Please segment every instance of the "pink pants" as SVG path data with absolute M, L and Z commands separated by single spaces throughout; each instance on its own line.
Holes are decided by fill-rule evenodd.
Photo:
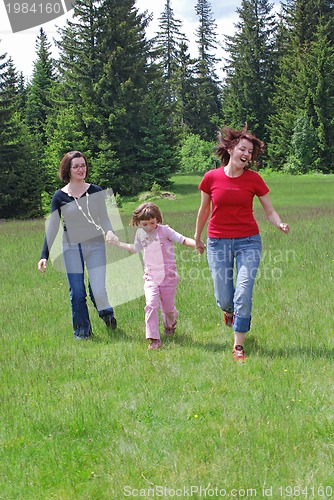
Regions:
M 159 328 L 159 308 L 161 309 L 163 324 L 164 328 L 169 329 L 175 326 L 178 312 L 175 306 L 175 298 L 177 286 L 180 277 L 177 275 L 172 277 L 168 277 L 159 285 L 152 281 L 145 278 L 144 289 L 146 301 L 145 312 L 146 334 L 146 339 L 160 339 Z

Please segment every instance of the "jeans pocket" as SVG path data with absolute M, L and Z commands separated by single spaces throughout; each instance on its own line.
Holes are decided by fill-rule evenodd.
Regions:
M 207 239 L 207 246 L 211 246 L 209 247 L 214 248 L 216 245 L 217 247 L 218 241 L 219 243 L 219 238 L 215 238 L 209 237 Z

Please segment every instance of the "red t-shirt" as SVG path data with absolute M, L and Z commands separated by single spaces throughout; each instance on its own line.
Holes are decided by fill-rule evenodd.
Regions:
M 229 177 L 225 174 L 224 167 L 208 171 L 204 176 L 198 188 L 207 194 L 211 196 L 212 212 L 208 227 L 208 236 L 214 238 L 234 238 L 251 236 L 259 233 L 259 228 L 253 214 L 253 199 L 255 195 L 259 197 L 263 196 L 269 192 L 269 188 L 258 173 L 250 170 L 244 170 L 241 176 L 237 177 Z

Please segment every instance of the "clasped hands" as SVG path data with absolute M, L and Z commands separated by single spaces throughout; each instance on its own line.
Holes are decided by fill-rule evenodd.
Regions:
M 119 242 L 119 238 L 112 232 L 114 231 L 108 231 L 106 234 L 106 242 L 109 244 L 115 245 L 116 244 Z
M 206 247 L 205 243 L 201 240 L 200 242 L 196 242 L 196 246 L 195 247 L 196 251 L 200 254 L 203 254 L 206 248 Z

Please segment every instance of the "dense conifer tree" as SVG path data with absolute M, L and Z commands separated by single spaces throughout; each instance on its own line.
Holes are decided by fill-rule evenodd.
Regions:
M 50 116 L 57 116 L 58 110 L 53 98 L 54 89 L 57 84 L 54 61 L 51 55 L 51 45 L 43 28 L 41 28 L 36 40 L 36 59 L 33 65 L 33 71 L 31 80 L 25 89 L 20 91 L 21 99 L 26 98 L 26 103 L 24 113 L 25 122 L 32 137 L 31 139 L 34 145 L 34 153 L 36 158 L 34 166 L 38 173 L 38 180 L 42 183 L 43 191 L 49 189 L 50 185 L 49 170 L 52 165 L 47 151 L 48 143 L 47 125 Z M 55 171 L 52 176 L 56 176 Z
M 277 50 L 274 44 L 277 25 L 272 9 L 272 5 L 266 0 L 243 0 L 237 11 L 240 19 L 236 26 L 236 31 L 234 35 L 225 37 L 227 54 L 226 77 L 224 84 L 223 99 L 224 121 L 234 127 L 239 127 L 247 123 L 250 129 L 264 140 L 268 139 L 267 127 L 268 119 L 271 113 L 271 106 L 270 101 L 272 96 L 276 66 L 275 61 Z
M 85 134 L 80 124 L 80 116 L 77 109 L 72 101 L 63 97 L 66 93 L 63 82 L 54 86 L 51 98 L 54 104 L 53 110 L 48 116 L 46 127 L 47 143 L 44 149 L 43 167 L 45 190 L 47 193 L 51 194 L 62 185 L 58 175 L 58 168 L 60 160 L 66 152 L 73 150 L 80 150 L 90 156 L 90 152 L 89 147 L 91 143 L 89 134 Z
M 104 0 L 100 3 L 89 0 L 78 0 L 74 12 L 73 20 L 66 29 L 61 31 L 62 38 L 58 43 L 61 52 L 60 69 L 66 102 L 77 119 L 77 130 L 86 137 L 87 153 L 92 160 L 93 167 L 92 178 L 104 187 L 113 187 L 114 191 L 123 194 L 135 193 L 147 187 L 146 182 L 145 168 L 149 168 L 144 147 L 147 132 L 153 120 L 145 104 L 147 95 L 154 82 L 153 67 L 149 64 L 151 44 L 146 40 L 145 31 L 149 19 L 146 13 L 140 15 L 133 0 L 119 2 L 115 0 Z M 156 157 L 166 158 L 164 151 L 166 145 L 163 141 L 156 150 Z M 175 161 L 172 157 L 170 172 L 175 168 Z M 152 161 L 151 170 L 155 169 L 156 163 Z M 63 132 L 68 135 L 68 129 Z
M 185 43 L 181 43 L 179 50 L 179 64 L 175 73 L 175 84 L 177 99 L 176 106 L 176 114 L 182 127 L 183 137 L 192 129 L 192 123 L 193 111 L 196 106 L 196 88 L 197 90 L 196 80 L 194 72 L 194 66 L 196 62 L 196 59 L 192 58 L 189 52 L 188 45 Z
M 96 94 L 95 88 L 101 68 L 97 51 L 97 37 L 98 33 L 97 20 L 98 16 L 95 0 L 77 0 L 74 7 L 73 21 L 68 21 L 65 28 L 59 30 L 60 39 L 56 41 L 59 51 L 59 58 L 57 62 L 58 77 L 59 81 L 53 88 L 51 97 L 53 104 L 53 111 L 49 114 L 46 129 L 48 139 L 46 149 L 44 169 L 46 173 L 46 191 L 51 194 L 59 185 L 59 179 L 57 175 L 57 169 L 61 158 L 68 150 L 80 150 L 91 159 L 99 152 L 98 143 L 103 134 L 103 127 L 99 116 L 100 104 Z M 90 169 L 92 181 L 94 172 Z
M 308 57 L 305 57 L 304 74 L 303 83 L 304 81 L 306 98 L 305 103 L 305 108 L 311 118 L 311 126 L 315 131 L 317 142 L 316 150 L 314 155 L 315 159 L 312 163 L 313 168 L 327 173 L 334 172 L 334 46 L 333 13 L 332 20 L 326 25 L 319 25 L 317 28 L 314 41 L 312 41 Z M 303 143 L 302 147 L 307 149 L 307 144 Z
M 218 45 L 216 32 L 217 26 L 213 16 L 210 2 L 207 0 L 198 0 L 195 8 L 198 19 L 198 27 L 196 31 L 196 42 L 198 49 L 198 57 L 195 67 L 195 74 L 196 82 L 195 99 L 191 121 L 191 132 L 200 135 L 203 139 L 211 141 L 215 136 L 220 122 L 221 114 L 221 90 L 216 71 L 217 60 L 214 53 Z
M 51 45 L 48 41 L 47 36 L 42 27 L 36 41 L 36 50 L 37 58 L 35 62 L 31 81 L 27 89 L 27 98 L 25 114 L 27 123 L 30 129 L 33 133 L 36 139 L 36 146 L 42 150 L 46 143 L 46 137 L 45 130 L 47 117 L 52 107 L 51 95 L 52 87 L 55 81 L 54 66 L 51 56 Z
M 223 91 L 216 73 L 216 25 L 209 0 L 198 0 L 195 8 L 199 21 L 195 39 L 198 49 L 198 57 L 192 60 L 181 22 L 174 17 L 171 0 L 166 0 L 157 35 L 150 41 L 145 36 L 150 17 L 147 12 L 140 14 L 133 0 L 76 0 L 73 18 L 59 34 L 58 46 L 60 53 L 57 63 L 51 58 L 50 47 L 45 32 L 41 29 L 36 42 L 37 57 L 31 81 L 26 85 L 22 74 L 18 75 L 11 59 L 0 55 L 0 217 L 32 217 L 40 214 L 42 187 L 50 194 L 61 184 L 56 175 L 59 161 L 65 152 L 71 149 L 81 149 L 90 159 L 90 180 L 124 195 L 150 189 L 155 181 L 163 188 L 168 188 L 170 175 L 177 167 L 179 146 L 189 134 L 210 142 L 215 138 L 217 128 L 225 122 L 232 126 L 241 127 L 246 121 L 250 129 L 267 142 L 268 163 L 272 168 L 303 172 L 311 170 L 334 172 L 334 21 L 332 0 L 284 0 L 278 21 L 268 0 L 242 0 L 235 34 L 225 38 L 228 53 Z
M 187 44 L 187 40 L 185 36 L 181 31 L 182 26 L 182 22 L 174 17 L 174 13 L 171 4 L 171 0 L 166 0 L 165 8 L 159 19 L 159 29 L 154 40 L 156 62 L 159 64 L 163 79 L 163 85 L 167 103 L 170 108 L 171 113 L 175 112 L 175 105 L 178 99 L 178 89 L 177 80 L 178 72 L 181 62 L 181 46 L 183 50 Z
M 40 199 L 41 189 L 41 180 L 38 174 L 35 151 L 30 132 L 24 123 L 22 114 L 19 108 L 19 77 L 13 63 L 12 59 L 3 54 L 0 58 L 0 218 L 26 218 L 35 217 L 41 214 L 41 203 Z
M 283 168 L 288 157 L 292 170 L 297 167 L 299 158 L 294 148 L 296 135 L 301 136 L 302 132 L 298 127 L 305 128 L 305 119 L 309 126 L 309 134 L 304 134 L 305 140 L 301 147 L 308 148 L 309 144 L 307 138 L 310 133 L 317 137 L 316 154 L 307 158 L 313 158 L 311 164 L 301 166 L 301 171 L 317 168 L 326 171 L 333 171 L 333 100 L 334 90 L 333 67 L 334 36 L 333 15 L 333 4 L 328 0 L 290 0 L 282 4 L 280 41 L 281 45 L 279 64 L 279 69 L 273 96 L 273 112 L 269 123 L 270 141 L 268 147 L 271 166 L 276 169 Z
M 144 122 L 147 118 L 143 104 L 145 95 L 149 88 L 148 67 L 147 59 L 148 51 L 148 45 L 145 38 L 146 19 L 144 15 L 139 15 L 133 0 L 127 0 L 121 3 L 114 0 L 103 0 L 99 10 L 99 26 L 100 30 L 99 45 L 100 55 L 103 65 L 99 79 L 96 83 L 96 91 L 101 102 L 100 117 L 104 126 L 103 141 L 109 143 L 116 154 L 117 162 L 112 159 L 110 163 L 109 176 L 110 183 L 115 191 L 123 193 L 135 192 L 142 183 L 142 166 L 138 155 L 139 145 L 143 138 L 142 128 Z M 114 158 L 109 152 L 109 158 Z
M 99 39 L 102 29 L 99 25 L 98 2 L 94 0 L 77 0 L 74 7 L 73 21 L 68 21 L 67 26 L 59 31 L 61 38 L 57 43 L 60 52 L 60 56 L 58 65 L 61 76 L 62 86 L 62 93 L 64 101 L 61 105 L 65 107 L 70 104 L 71 109 L 76 115 L 77 130 L 81 131 L 89 137 L 89 151 L 93 156 L 99 151 L 98 140 L 103 134 L 103 125 L 99 117 L 102 103 L 96 91 L 96 86 L 102 74 L 103 64 L 103 57 L 100 52 Z M 69 132 L 64 130 L 65 135 Z
M 153 123 L 160 114 L 153 118 L 151 114 L 151 106 L 147 107 L 147 93 L 152 91 L 154 78 L 148 60 L 150 46 L 146 40 L 145 31 L 148 20 L 146 14 L 140 14 L 134 5 L 134 0 L 127 0 L 121 3 L 115 0 L 104 0 L 100 8 L 100 22 L 101 30 L 100 47 L 104 62 L 102 73 L 96 86 L 96 90 L 102 102 L 103 119 L 105 124 L 105 139 L 110 143 L 116 154 L 117 162 L 112 161 L 110 167 L 110 179 L 113 189 L 121 194 L 134 193 L 141 189 L 148 189 L 152 185 L 147 185 L 148 173 L 155 172 L 159 176 L 156 163 L 151 156 L 151 163 L 145 153 L 145 146 L 149 129 L 152 128 L 150 136 L 154 135 L 156 127 Z M 170 172 L 174 169 L 173 158 L 168 158 L 166 154 L 168 133 L 155 151 L 156 158 L 168 159 L 170 163 Z M 170 125 L 165 114 L 162 118 L 166 131 Z M 165 182 L 169 182 L 167 176 Z

